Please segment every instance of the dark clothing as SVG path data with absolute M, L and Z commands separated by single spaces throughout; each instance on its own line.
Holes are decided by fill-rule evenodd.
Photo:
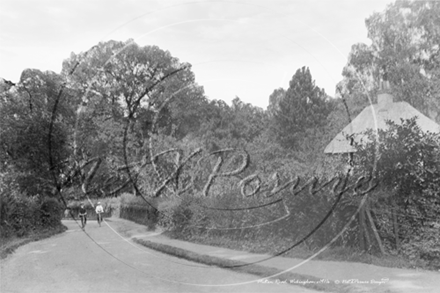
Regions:
M 82 207 L 82 208 L 79 209 L 79 214 L 82 215 L 86 215 L 87 214 L 86 209 Z
M 83 229 L 85 225 L 86 225 L 87 221 L 87 213 L 85 208 L 84 207 L 80 207 L 79 212 L 79 217 L 81 218 L 81 222 Z

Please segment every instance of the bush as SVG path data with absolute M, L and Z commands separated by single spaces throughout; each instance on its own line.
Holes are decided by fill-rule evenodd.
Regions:
M 101 201 L 104 211 L 105 214 L 110 216 L 119 217 L 120 217 L 120 211 L 121 201 L 120 197 L 114 197 L 110 198 L 107 198 L 101 199 Z
M 120 217 L 146 226 L 153 230 L 157 222 L 158 214 L 157 210 L 155 207 L 155 202 L 158 200 L 152 199 L 148 199 L 150 204 L 146 203 L 142 197 L 138 197 L 132 194 L 125 193 L 120 196 Z
M 47 198 L 41 203 L 40 210 L 41 220 L 43 227 L 52 227 L 50 228 L 56 227 L 60 225 L 63 213 L 63 205 L 53 198 Z
M 405 256 L 411 260 L 415 261 L 420 260 L 424 261 L 429 268 L 436 269 L 440 269 L 440 224 L 433 222 L 428 226 L 423 228 L 418 235 L 414 235 L 409 238 L 402 246 L 402 250 Z
M 40 218 L 38 213 L 39 207 L 35 200 L 32 199 L 15 192 L 10 191 L 1 193 L 1 218 L 2 236 L 7 237 L 15 235 L 20 237 L 25 235 L 29 232 L 40 227 Z
M 165 200 L 159 204 L 158 211 L 158 225 L 162 228 L 169 231 L 176 232 L 181 232 L 187 227 L 191 226 L 191 219 L 194 213 L 195 206 L 192 205 L 192 201 L 187 197 L 180 198 L 178 197 L 174 197 L 169 199 Z
M 56 199 L 47 197 L 43 198 L 39 196 L 31 197 L 26 196 L 11 190 L 1 192 L 1 221 L 0 230 L 2 237 L 7 238 L 14 236 L 22 237 L 28 235 L 29 233 L 58 227 L 61 223 L 62 211 L 62 206 Z
M 379 191 L 386 195 L 374 194 L 371 198 L 377 203 L 372 207 L 379 212 L 377 226 L 388 250 L 397 250 L 404 256 L 414 261 L 419 260 L 425 261 L 431 266 L 439 266 L 440 252 L 438 245 L 440 238 L 438 229 L 432 228 L 438 218 L 440 207 L 440 134 L 425 132 L 418 126 L 416 118 L 406 120 L 402 120 L 400 124 L 389 121 L 387 130 L 379 130 L 377 138 L 371 131 L 367 133 L 366 144 L 358 144 L 356 158 L 358 164 L 357 168 L 362 171 L 375 170 L 375 176 L 380 179 Z M 399 238 L 402 245 L 398 249 L 395 239 L 394 224 L 399 225 Z M 380 210 L 389 211 L 395 209 L 398 220 L 394 223 L 390 215 Z M 434 224 L 426 223 L 430 219 L 434 220 Z

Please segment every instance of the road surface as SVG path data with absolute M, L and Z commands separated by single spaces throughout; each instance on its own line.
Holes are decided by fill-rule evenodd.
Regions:
M 122 236 L 104 224 L 100 228 L 94 220 L 89 222 L 84 232 L 72 221 L 66 221 L 67 231 L 51 238 L 28 244 L 17 249 L 15 253 L 1 262 L 1 279 L 0 292 L 4 293 L 15 292 L 52 292 L 63 293 L 76 292 L 106 293 L 127 292 L 280 292 L 316 292 L 305 288 L 284 284 L 265 283 L 258 281 L 258 277 L 191 262 L 160 253 L 135 244 Z

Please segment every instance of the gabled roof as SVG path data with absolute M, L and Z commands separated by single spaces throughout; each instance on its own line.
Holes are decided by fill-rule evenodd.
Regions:
M 387 126 L 385 121 L 390 120 L 400 125 L 402 119 L 409 119 L 415 116 L 418 117 L 416 121 L 418 125 L 423 131 L 436 133 L 440 132 L 440 125 L 439 125 L 406 102 L 392 102 L 392 96 L 388 94 L 383 94 L 378 97 L 379 103 L 368 106 L 328 144 L 323 153 L 335 154 L 342 153 L 356 152 L 355 148 L 350 145 L 350 141 L 346 137 L 353 134 L 353 138 L 355 142 L 359 142 L 363 136 L 359 134 L 362 133 L 369 129 L 385 129 Z

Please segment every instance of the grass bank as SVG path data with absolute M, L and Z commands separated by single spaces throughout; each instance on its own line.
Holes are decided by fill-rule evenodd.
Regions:
M 62 224 L 57 227 L 49 229 L 45 229 L 40 231 L 34 232 L 22 237 L 15 236 L 7 238 L 1 238 L 0 243 L 0 259 L 5 259 L 9 255 L 13 253 L 17 248 L 21 246 L 29 243 L 35 241 L 41 240 L 61 233 L 68 229 Z
M 183 249 L 142 239 L 133 238 L 133 241 L 146 247 L 171 255 L 184 259 L 200 263 L 207 265 L 220 267 L 242 273 L 255 275 L 269 282 L 283 283 L 297 286 L 301 286 L 309 289 L 327 292 L 332 292 L 347 293 L 354 292 L 352 287 L 348 285 L 323 282 L 322 279 L 313 276 L 298 274 L 290 272 L 284 272 L 281 270 L 275 268 L 263 266 L 256 264 L 250 264 L 240 261 L 234 260 L 199 254 Z
M 422 260 L 409 260 L 402 257 L 388 254 L 382 255 L 374 253 L 368 253 L 362 252 L 353 248 L 343 247 L 330 247 L 314 258 L 316 260 L 365 263 L 379 266 L 393 268 L 414 269 L 435 270 L 435 268 L 430 267 Z M 274 255 L 288 248 L 292 243 L 288 242 L 284 239 L 264 239 L 248 241 L 241 239 L 232 239 L 225 237 L 216 237 L 196 236 L 186 237 L 180 233 L 164 232 L 168 237 L 195 243 L 220 247 L 260 254 L 270 254 Z M 283 256 L 288 257 L 302 259 L 306 259 L 315 254 L 318 250 L 307 249 L 306 245 L 301 245 L 286 252 Z M 277 246 L 272 244 L 277 242 Z

